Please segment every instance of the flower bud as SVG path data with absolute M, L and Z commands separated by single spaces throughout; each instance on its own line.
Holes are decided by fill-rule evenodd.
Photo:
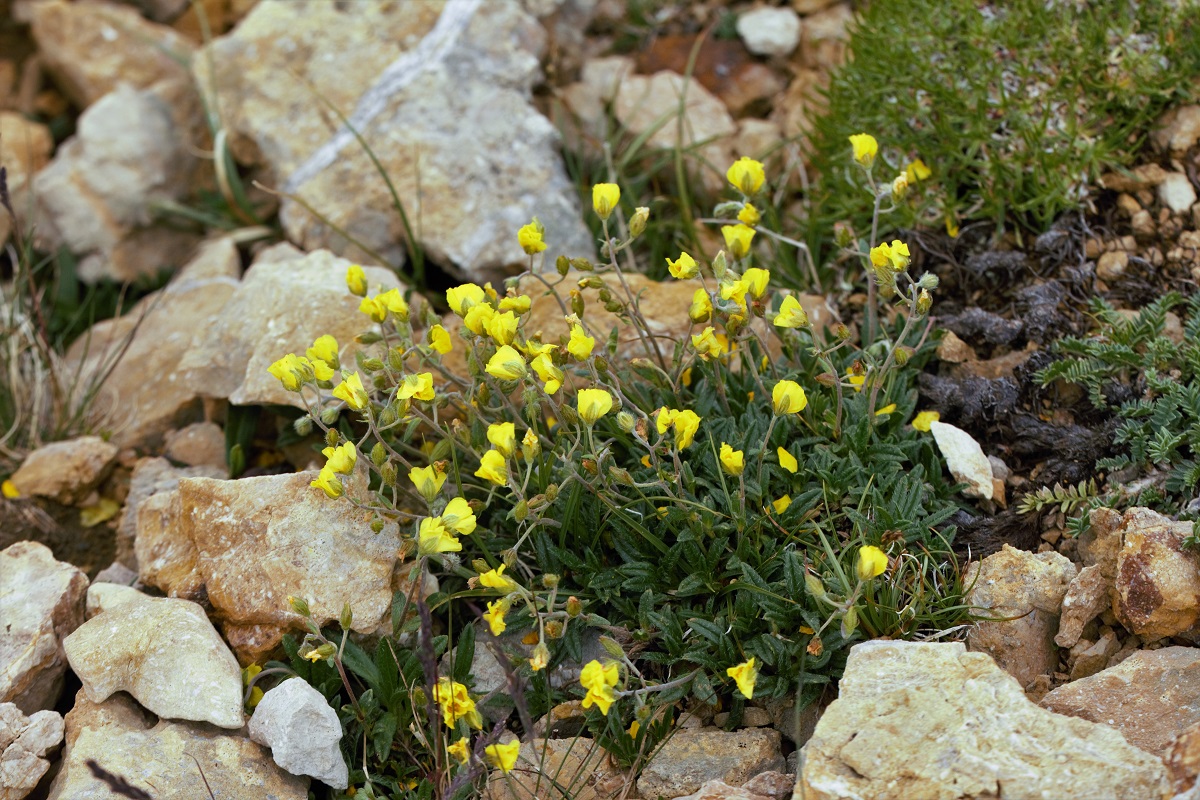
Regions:
M 897 365 L 902 367 L 906 365 L 915 352 L 914 348 L 907 346 L 900 346 L 895 349 L 894 354 L 894 358 Z
M 313 429 L 313 422 L 311 417 L 306 416 L 295 419 L 293 423 L 293 428 L 297 435 L 303 437 L 310 435 Z
M 541 452 L 540 438 L 534 433 L 532 429 L 528 429 L 523 438 L 521 448 L 523 456 L 528 462 L 538 457 Z
M 806 571 L 804 577 L 806 588 L 809 593 L 814 597 L 819 599 L 824 597 L 826 593 L 825 587 L 819 577 L 810 572 Z
M 582 467 L 588 474 L 594 476 L 598 474 L 598 464 L 594 459 L 588 458 L 584 458 L 582 461 Z
M 611 291 L 606 286 L 598 291 L 598 299 L 602 302 L 607 304 L 613 301 L 613 296 Z
M 327 408 L 322 411 L 320 415 L 321 422 L 326 426 L 331 426 L 337 423 L 340 412 L 335 406 L 334 408 Z
M 631 433 L 634 429 L 636 424 L 636 419 L 632 414 L 627 411 L 622 411 L 617 414 L 617 423 L 621 430 L 627 433 Z
M 449 457 L 452 445 L 448 438 L 442 438 L 434 446 L 430 454 L 430 458 L 431 462 L 444 460 Z
M 576 596 L 572 595 L 567 600 L 565 606 L 568 617 L 573 618 L 578 617 L 582 610 L 582 603 Z
M 529 509 L 527 501 L 522 500 L 517 503 L 512 512 L 512 515 L 515 520 L 519 522 L 523 522 L 528 517 Z
M 837 222 L 834 227 L 834 240 L 838 247 L 844 249 L 850 248 L 854 243 L 854 232 L 851 226 L 845 222 Z
M 339 616 L 339 624 L 344 631 L 351 629 L 353 618 L 353 614 L 351 606 L 349 602 L 345 602 Z
M 385 447 L 382 442 L 377 442 L 373 447 L 370 454 L 370 458 L 373 464 L 377 467 L 381 467 L 387 458 L 387 452 Z
M 848 340 L 850 337 L 850 329 L 843 323 L 839 323 L 834 331 L 839 340 Z
M 624 659 L 625 655 L 619 643 L 611 637 L 602 634 L 599 639 L 600 644 L 608 655 L 615 659 Z
M 713 274 L 717 281 L 721 281 L 724 277 L 727 269 L 727 260 L 724 250 L 721 250 L 713 260 L 711 266 Z
M 550 654 L 548 648 L 545 643 L 540 641 L 535 647 L 531 655 L 530 662 L 531 669 L 535 672 L 545 668 L 549 662 Z
M 332 429 L 327 430 L 324 437 L 327 446 L 332 447 L 338 446 L 340 442 L 340 434 L 336 429 Z
M 545 495 L 548 503 L 554 503 L 559 493 L 559 485 L 552 483 L 547 486 L 545 491 Z
M 594 270 L 594 265 L 586 258 L 579 257 L 572 259 L 568 262 L 570 266 L 581 272 L 588 272 Z
M 556 588 L 559 584 L 560 578 L 557 574 L 551 573 L 544 573 L 541 578 L 541 582 L 544 588 L 549 589 Z
M 378 421 L 380 427 L 387 428 L 396 422 L 398 415 L 398 411 L 394 405 L 389 405 L 383 409 L 380 413 Z M 407 400 L 403 403 L 407 406 Z
M 562 622 L 557 620 L 550 620 L 545 623 L 545 628 L 544 628 L 546 637 L 550 639 L 559 639 L 563 634 L 564 630 L 564 626 Z
M 397 476 L 397 468 L 395 464 L 389 461 L 381 467 L 381 479 L 386 485 L 393 486 L 396 484 Z
M 644 232 L 650 213 L 648 207 L 637 207 L 633 215 L 630 220 L 629 226 L 631 237 L 636 238 Z
M 287 601 L 289 605 L 295 613 L 306 617 L 310 615 L 310 607 L 305 599 L 293 596 L 288 596 Z
M 922 275 L 917 284 L 918 288 L 928 290 L 932 292 L 938 288 L 940 281 L 937 275 L 932 273 L 927 272 Z
M 614 314 L 620 313 L 623 309 L 623 305 L 614 299 L 612 301 L 605 303 L 604 307 L 607 312 Z
M 837 385 L 838 381 L 837 376 L 831 373 L 825 372 L 815 376 L 815 380 L 821 385 L 827 388 L 832 388 Z
M 373 533 L 379 534 L 383 529 L 385 525 L 384 521 L 381 519 L 376 519 L 371 522 L 370 527 Z
M 610 478 L 618 483 L 625 485 L 633 485 L 633 481 L 629 472 L 622 468 L 615 466 L 610 466 L 608 472 Z
M 310 652 L 318 655 L 322 659 L 327 659 L 332 657 L 337 653 L 337 648 L 334 644 L 327 642 L 322 644 Z
M 562 276 L 565 276 L 569 271 L 570 267 L 570 263 L 565 255 L 561 255 L 556 258 L 555 264 L 557 272 Z
M 561 421 L 566 424 L 573 427 L 578 425 L 580 421 L 578 414 L 575 408 L 565 403 L 560 409 L 560 413 Z
M 916 308 L 917 314 L 923 316 L 928 313 L 932 305 L 932 296 L 928 290 L 922 289 L 918 297 L 916 304 Z
M 359 334 L 355 338 L 355 342 L 361 345 L 369 345 L 374 344 L 382 340 L 382 336 L 378 333 L 374 331 L 370 331 Z
M 362 368 L 368 372 L 376 372 L 382 370 L 384 366 L 383 362 L 377 358 L 371 357 L 362 360 Z M 389 362 L 393 361 L 393 354 L 394 350 L 389 353 Z
M 585 304 L 581 293 L 577 290 L 570 290 L 570 296 L 569 307 L 572 313 L 578 316 L 584 316 Z

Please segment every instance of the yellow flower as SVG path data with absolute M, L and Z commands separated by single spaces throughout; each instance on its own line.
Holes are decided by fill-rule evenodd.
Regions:
M 527 460 L 531 460 L 537 457 L 541 452 L 541 444 L 538 436 L 532 429 L 528 429 L 522 440 L 522 454 Z
M 357 458 L 357 450 L 353 442 L 348 441 L 337 447 L 325 447 L 322 452 L 327 458 L 327 465 L 333 472 L 346 475 L 353 472 Z
M 340 481 L 334 471 L 327 465 L 321 469 L 317 478 L 310 482 L 310 486 L 323 490 L 328 497 L 335 500 L 344 494 L 344 489 Z
M 664 406 L 657 411 L 656 420 L 656 428 L 659 435 L 663 435 L 671 426 L 675 418 L 680 413 L 676 410 L 670 409 Z
M 493 314 L 486 323 L 486 331 L 498 345 L 507 345 L 512 344 L 516 334 L 519 320 L 517 316 L 511 311 Z M 480 306 L 484 309 L 489 306 Z
M 929 167 L 920 159 L 917 159 L 907 165 L 905 169 L 905 176 L 909 184 L 928 179 L 932 173 Z
M 690 387 L 692 382 L 692 368 L 688 366 L 680 375 L 680 380 L 683 386 Z
M 518 587 L 517 583 L 510 578 L 503 575 L 506 566 L 502 563 L 498 568 L 490 570 L 479 575 L 479 584 L 485 587 L 494 589 L 506 594 L 516 590 Z
M 651 462 L 651 458 L 649 454 L 641 456 L 640 462 L 644 467 L 649 468 L 652 466 Z
M 862 166 L 869 169 L 873 165 L 878 149 L 878 143 L 874 137 L 865 133 L 850 135 L 849 140 L 852 146 L 854 159 Z
M 477 519 L 468 502 L 463 497 L 455 497 L 450 500 L 440 517 L 442 523 L 449 529 L 464 535 L 470 535 L 477 528 Z
M 798 460 L 787 450 L 781 446 L 777 448 L 777 455 L 781 466 L 790 473 L 795 473 L 798 468 Z
M 758 673 L 755 658 L 752 657 L 745 662 L 727 669 L 726 674 L 734 679 L 740 692 L 748 699 L 752 699 Z
M 358 265 L 352 265 L 347 269 L 346 279 L 346 283 L 349 290 L 352 294 L 362 297 L 366 295 L 368 290 L 367 280 L 363 268 Z
M 773 502 L 772 506 L 776 514 L 782 515 L 790 505 L 792 501 L 789 495 L 784 495 Z
M 602 666 L 598 660 L 592 660 L 581 670 L 580 681 L 581 685 L 588 691 L 582 703 L 582 707 L 586 709 L 595 704 L 603 714 L 607 715 L 610 707 L 616 699 L 614 689 L 619 679 L 619 671 L 618 666 L 614 661 Z
M 530 359 L 534 359 L 542 355 L 551 355 L 558 347 L 558 345 L 542 343 L 539 338 L 525 341 L 520 347 Z
M 543 240 L 544 232 L 544 227 L 535 216 L 531 223 L 521 227 L 518 231 L 518 241 L 525 253 L 532 255 L 544 251 L 547 246 Z
M 682 451 L 691 445 L 698 430 L 702 418 L 689 409 L 684 409 L 676 414 L 672 423 L 675 431 L 675 445 L 678 450 Z
M 470 757 L 470 751 L 467 737 L 464 737 L 447 746 L 447 751 L 450 756 L 454 758 L 461 764 L 466 764 Z
M 888 265 L 891 261 L 890 254 L 890 246 L 885 243 L 882 243 L 870 249 L 869 256 L 871 264 L 875 267 L 883 267 Z
M 757 226 L 761 219 L 761 215 L 755 206 L 749 203 L 745 203 L 737 216 L 738 221 L 750 227 Z
M 571 329 L 570 338 L 566 349 L 574 356 L 581 361 L 587 359 L 591 354 L 593 350 L 595 342 L 594 337 L 587 336 L 581 325 L 574 324 Z
M 892 195 L 895 200 L 900 200 L 906 195 L 909 187 L 909 182 L 905 174 L 901 173 L 897 177 L 893 179 L 891 186 Z
M 462 550 L 462 546 L 459 540 L 445 527 L 440 518 L 427 517 L 422 520 L 419 527 L 418 542 L 418 549 L 421 554 L 426 555 L 433 553 L 448 552 L 458 552 Z
M 426 402 L 434 400 L 436 395 L 433 384 L 432 373 L 424 373 L 406 375 L 397 390 L 397 397 L 401 399 L 408 399 L 415 398 Z
M 339 348 L 336 338 L 327 334 L 316 339 L 312 347 L 307 349 L 306 356 L 315 365 L 319 361 L 325 364 L 332 370 L 339 368 Z
M 620 196 L 620 188 L 615 184 L 607 183 L 593 185 L 593 207 L 596 214 L 603 220 L 607 220 L 619 202 Z
M 580 416 L 589 426 L 593 424 L 611 410 L 613 403 L 613 399 L 610 393 L 602 389 L 585 389 L 579 391 L 577 397 L 577 409 Z
M 729 444 L 722 442 L 720 449 L 719 457 L 723 468 L 727 473 L 733 476 L 740 476 L 744 470 L 744 452 L 739 450 L 735 451 Z
M 528 313 L 531 307 L 531 300 L 529 296 L 525 295 L 519 295 L 517 296 L 507 296 L 499 300 L 498 310 L 502 312 L 507 311 L 512 311 L 519 316 Z
M 766 291 L 770 278 L 770 271 L 758 268 L 751 268 L 744 271 L 742 276 L 742 280 L 747 286 L 750 293 L 754 299 L 760 299 Z
M 441 706 L 444 724 L 449 728 L 453 728 L 458 719 L 464 719 L 471 728 L 482 729 L 482 718 L 475 706 L 474 702 L 469 696 L 466 686 L 450 679 L 444 677 L 439 679 L 433 690 L 433 699 Z
M 948 210 L 947 209 L 945 217 L 945 228 L 947 232 L 947 235 L 954 239 L 958 238 L 960 231 L 956 216 L 952 211 Z
M 433 326 L 429 329 L 427 337 L 430 345 L 434 350 L 443 355 L 449 353 L 452 348 L 452 343 L 449 334 L 442 325 L 438 324 Z
M 732 186 L 737 189 L 744 195 L 750 196 L 756 194 L 761 188 L 765 179 L 764 167 L 761 162 L 742 156 L 727 170 L 727 178 Z
M 688 312 L 690 320 L 694 323 L 701 323 L 707 321 L 711 316 L 713 309 L 711 300 L 707 291 L 703 288 L 699 288 L 694 291 L 691 305 Z
M 892 403 L 879 409 L 875 412 L 875 416 L 884 416 L 889 415 L 894 412 L 897 408 L 897 403 Z
M 551 396 L 558 391 L 565 379 L 564 373 L 556 367 L 548 354 L 542 354 L 533 359 L 531 365 L 538 377 L 545 382 L 544 391 Z
M 463 318 L 465 327 L 473 333 L 477 335 L 483 335 L 487 333 L 488 325 L 496 313 L 495 309 L 489 304 L 485 303 L 479 303 L 468 308 Z
M 922 411 L 915 416 L 911 424 L 914 429 L 924 432 L 930 432 L 932 422 L 940 421 L 940 414 L 936 411 Z
M 550 657 L 549 649 L 544 642 L 539 641 L 532 653 L 529 663 L 532 671 L 537 672 L 546 667 L 549 661 Z
M 749 254 L 751 243 L 755 235 L 755 230 L 744 224 L 739 224 L 735 226 L 722 226 L 721 230 L 730 253 L 735 260 L 740 260 Z
M 394 314 L 402 320 L 407 320 L 409 312 L 409 307 L 399 289 L 394 288 L 381 294 L 376 298 L 378 302 L 382 303 L 386 309 Z
M 307 358 L 299 357 L 290 353 L 271 364 L 267 371 L 281 381 L 284 388 L 289 391 L 299 391 L 300 387 L 312 375 L 312 367 Z
M 499 451 L 493 449 L 488 451 L 482 456 L 480 468 L 473 475 L 486 479 L 499 486 L 505 486 L 508 482 L 508 469 L 506 459 Z
M 447 290 L 446 294 L 447 302 L 451 309 L 460 316 L 464 316 L 470 306 L 483 303 L 485 299 L 484 289 L 475 284 L 464 284 Z
M 887 569 L 888 559 L 885 553 L 876 546 L 865 546 L 859 549 L 856 571 L 859 579 L 865 581 L 880 575 Z
M 511 604 L 506 598 L 501 599 L 487 603 L 487 612 L 482 615 L 483 619 L 488 623 L 492 636 L 500 636 L 506 629 L 505 615 L 510 610 Z
M 691 339 L 693 346 L 700 355 L 705 358 L 714 358 L 720 356 L 722 352 L 722 347 L 715 334 L 713 328 L 710 326 L 704 329 L 700 334 L 692 334 Z
M 801 412 L 807 405 L 807 397 L 802 387 L 794 381 L 782 380 L 775 384 L 772 390 L 773 411 L 777 415 L 782 415 Z
M 739 279 L 735 280 L 727 278 L 719 283 L 718 288 L 719 294 L 722 300 L 733 300 L 744 312 L 746 307 L 745 296 L 750 287 L 748 282 L 743 279 Z
M 0 494 L 2 494 L 5 499 L 19 499 L 21 495 L 20 491 L 11 479 L 5 479 L 0 485 Z
M 512 457 L 516 449 L 515 424 L 511 422 L 493 423 L 487 428 L 487 440 L 506 458 Z
M 421 495 L 431 504 L 440 492 L 447 478 L 446 474 L 435 465 L 424 467 L 415 467 L 410 470 L 409 477 Z
M 859 374 L 850 374 L 848 377 L 848 381 L 855 392 L 861 392 L 865 383 L 865 375 Z
M 342 380 L 333 390 L 334 397 L 343 400 L 352 410 L 361 411 L 367 407 L 369 399 L 358 372 L 354 372 Z
M 910 252 L 907 244 L 897 239 L 892 241 L 889 250 L 889 258 L 892 269 L 897 272 L 900 272 L 907 268 L 910 262 Z
M 506 744 L 493 744 L 485 747 L 485 753 L 490 764 L 498 768 L 504 773 L 510 772 L 515 766 L 520 750 L 520 742 L 517 738 Z
M 649 207 L 636 207 L 634 213 L 630 219 L 629 226 L 629 230 L 631 237 L 635 238 L 641 235 L 644 231 L 646 227 L 650 213 Z
M 697 263 L 691 255 L 685 252 L 681 252 L 679 258 L 674 261 L 669 259 L 665 259 L 668 265 L 669 273 L 675 278 L 681 280 L 695 278 L 699 273 L 699 268 Z
M 386 305 L 379 296 L 374 297 L 363 297 L 360 303 L 359 311 L 365 314 L 373 321 L 377 323 L 385 322 L 388 310 Z
M 795 296 L 789 295 L 784 298 L 773 324 L 778 327 L 789 328 L 805 327 L 810 323 L 806 312 Z
M 486 367 L 487 373 L 501 380 L 514 381 L 519 380 L 524 377 L 527 371 L 527 365 L 520 353 L 509 345 L 504 345 L 499 348 L 489 361 Z

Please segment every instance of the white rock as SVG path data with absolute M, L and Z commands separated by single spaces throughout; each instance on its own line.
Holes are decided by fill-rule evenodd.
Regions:
M 19 221 L 25 223 L 31 219 L 31 199 L 25 190 L 31 178 L 49 162 L 53 147 L 53 138 L 47 126 L 26 119 L 23 115 L 12 111 L 0 111 L 0 161 L 6 168 L 10 199 Z M 11 217 L 5 212 L 0 214 L 0 244 L 4 243 L 10 233 Z
M 951 473 L 956 481 L 968 484 L 965 494 L 989 499 L 993 498 L 993 476 L 990 462 L 984 454 L 980 445 L 966 432 L 952 425 L 935 421 L 931 423 L 930 429 Z
M 1181 214 L 1187 211 L 1197 201 L 1197 194 L 1189 178 L 1185 173 L 1173 172 L 1167 175 L 1157 188 L 1158 195 L 1161 202 L 1174 213 Z
M 54 706 L 62 689 L 67 661 L 60 641 L 83 623 L 85 595 L 88 584 L 86 575 L 72 565 L 56 561 L 48 548 L 40 543 L 27 541 L 14 544 L 0 552 L 0 698 L 0 702 L 13 702 L 26 714 Z
M 249 724 L 249 735 L 252 741 L 270 747 L 273 759 L 281 768 L 295 775 L 308 775 L 335 789 L 345 789 L 348 784 L 348 770 L 339 747 L 342 731 L 338 716 L 322 694 L 301 678 L 292 678 L 267 691 L 256 706 Z
M 0 703 L 0 800 L 20 800 L 31 793 L 51 765 L 46 754 L 62 742 L 64 731 L 63 718 L 56 712 L 47 710 L 39 711 L 28 717 L 13 703 Z
M 1157 124 L 1156 129 L 1152 134 L 1153 141 L 1160 149 L 1168 152 L 1172 157 L 1181 158 L 1200 138 L 1200 105 L 1192 105 L 1176 106 L 1164 114 Z
M 749 50 L 757 55 L 768 56 L 788 56 L 795 50 L 801 39 L 801 22 L 797 12 L 790 8 L 761 7 L 739 15 L 737 20 L 736 29 Z
M 149 710 L 164 718 L 210 722 L 219 727 L 239 729 L 244 725 L 240 666 L 199 605 L 182 599 L 137 597 L 125 594 L 110 610 L 85 622 L 63 642 L 72 669 L 80 679 L 89 701 L 100 703 L 117 691 L 127 691 Z

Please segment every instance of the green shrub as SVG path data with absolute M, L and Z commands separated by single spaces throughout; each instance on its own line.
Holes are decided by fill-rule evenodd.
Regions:
M 896 170 L 918 157 L 934 171 L 923 203 L 891 220 L 902 229 L 919 224 L 952 229 L 980 219 L 1002 230 L 1041 232 L 1064 211 L 1082 205 L 1099 174 L 1130 162 L 1153 120 L 1170 104 L 1196 95 L 1195 75 L 1200 71 L 1200 3 L 1159 0 L 1131 3 L 1115 0 L 1083 3 L 1030 0 L 982 4 L 969 0 L 935 0 L 922 4 L 879 2 L 866 4 L 849 40 L 847 63 L 833 73 L 827 97 L 828 113 L 816 120 L 812 143 L 814 165 L 819 174 L 811 200 L 814 220 L 808 243 L 815 249 L 827 242 L 831 223 L 847 218 L 860 228 L 871 219 L 858 202 L 843 155 L 846 138 L 861 131 L 889 131 L 894 139 L 883 154 Z

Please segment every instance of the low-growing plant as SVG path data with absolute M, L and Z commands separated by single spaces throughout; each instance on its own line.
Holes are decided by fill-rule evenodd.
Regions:
M 1035 377 L 1044 387 L 1060 380 L 1083 387 L 1092 406 L 1115 415 L 1119 421 L 1111 440 L 1117 452 L 1096 462 L 1096 469 L 1111 474 L 1120 471 L 1122 480 L 1110 481 L 1103 495 L 1072 503 L 1075 518 L 1086 520 L 1088 511 L 1097 505 L 1149 504 L 1164 512 L 1195 518 L 1200 510 L 1195 500 L 1200 479 L 1200 295 L 1185 300 L 1178 292 L 1168 292 L 1133 316 L 1120 313 L 1102 298 L 1093 298 L 1090 311 L 1097 328 L 1085 337 L 1066 337 L 1056 342 L 1053 351 L 1063 357 L 1040 370 Z M 1181 307 L 1185 310 L 1182 329 L 1169 336 L 1166 327 L 1167 312 Z M 1139 487 L 1131 494 L 1127 486 Z
M 840 674 L 850 644 L 868 637 L 916 638 L 951 627 L 965 618 L 964 588 L 950 549 L 954 504 L 935 445 L 917 420 L 915 378 L 931 347 L 927 337 L 935 277 L 911 275 L 908 245 L 841 238 L 842 247 L 860 258 L 872 290 L 861 342 L 844 323 L 817 327 L 795 295 L 771 290 L 771 271 L 755 264 L 754 238 L 765 231 L 753 202 L 765 184 L 763 164 L 743 157 L 726 174 L 737 197 L 716 207 L 726 245 L 706 266 L 685 251 L 666 261 L 672 279 L 688 285 L 675 334 L 663 332 L 664 319 L 648 320 L 629 272 L 650 211 L 628 210 L 628 236 L 614 237 L 611 222 L 622 195 L 616 183 L 596 184 L 592 202 L 603 232 L 600 263 L 560 256 L 550 272 L 538 268 L 547 235 L 536 218 L 517 233 L 530 267 L 499 290 L 467 283 L 445 293 L 456 324 L 447 323 L 397 290 L 372 290 L 361 267 L 350 267 L 346 282 L 372 326 L 359 336 L 355 370 L 341 363 L 339 343 L 322 335 L 304 355 L 288 354 L 270 367 L 286 389 L 300 393 L 309 413 L 295 422 L 299 432 L 323 431 L 327 461 L 312 486 L 369 514 L 375 531 L 397 521 L 414 575 L 437 574 L 441 589 L 424 602 L 413 592 L 397 596 L 394 632 L 371 657 L 315 626 L 291 654 L 293 670 L 305 659 L 318 663 L 308 678 L 341 698 L 354 781 L 400 797 L 411 779 L 416 796 L 451 796 L 486 763 L 510 771 L 516 751 L 484 730 L 470 690 L 475 618 L 488 627 L 526 705 L 516 704 L 526 736 L 531 715 L 567 697 L 581 698 L 592 734 L 607 750 L 635 766 L 668 732 L 673 709 L 691 703 L 728 705 L 737 720 L 746 701 L 796 694 L 802 708 Z M 875 182 L 876 142 L 866 134 L 853 137 L 853 157 L 864 179 L 856 191 L 880 214 L 903 201 L 905 181 Z M 372 476 L 368 495 L 347 491 L 345 477 L 365 467 Z M 579 683 L 559 690 L 546 676 L 573 663 Z M 535 328 L 558 316 L 568 332 L 552 339 Z M 396 759 L 392 750 L 411 751 L 414 735 L 431 755 Z M 451 637 L 458 639 L 451 668 L 438 667 Z M 370 688 L 354 698 L 352 674 Z M 597 644 L 606 655 L 582 663 Z

